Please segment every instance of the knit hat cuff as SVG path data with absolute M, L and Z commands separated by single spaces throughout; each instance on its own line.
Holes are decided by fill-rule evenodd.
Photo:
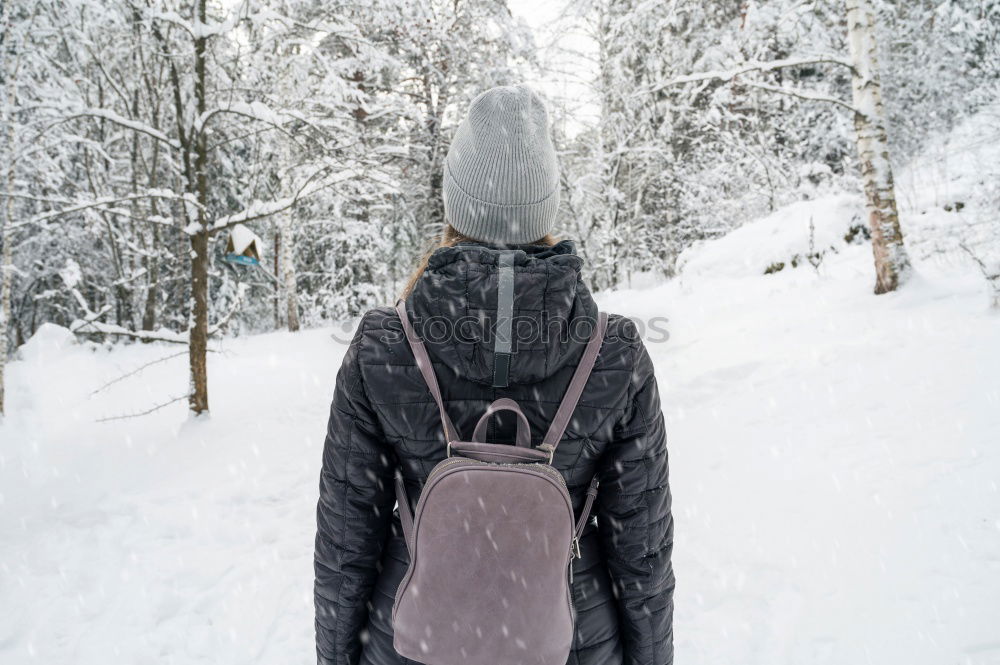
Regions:
M 467 193 L 456 180 L 446 158 L 444 168 L 443 196 L 449 224 L 464 235 L 477 240 L 494 243 L 521 244 L 534 242 L 549 233 L 553 227 L 560 200 L 560 191 L 558 185 L 542 200 L 521 204 L 507 204 L 484 201 Z

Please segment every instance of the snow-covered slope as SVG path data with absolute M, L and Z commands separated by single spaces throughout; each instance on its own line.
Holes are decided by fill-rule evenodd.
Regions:
M 1000 316 L 987 310 L 982 280 L 963 263 L 942 272 L 918 256 L 917 275 L 901 293 L 873 297 L 870 247 L 843 241 L 858 202 L 844 195 L 798 204 L 689 253 L 681 279 L 654 288 L 601 294 L 602 306 L 647 324 L 668 426 L 676 529 L 676 638 L 678 663 L 752 665 L 870 663 L 896 665 L 1000 663 Z M 178 346 L 159 344 L 104 347 L 77 344 L 65 330 L 45 325 L 10 366 L 9 419 L 0 428 L 0 663 L 279 664 L 312 662 L 311 558 L 320 453 L 335 373 L 352 327 L 224 340 L 210 359 L 212 418 L 190 423 L 180 402 L 139 418 L 98 422 L 100 418 L 143 411 L 186 391 L 186 359 Z M 817 267 L 788 259 L 808 248 L 810 217 L 816 227 L 816 247 L 832 247 Z M 167 359 L 102 389 L 104 384 L 158 358 Z M 781 271 L 761 274 L 773 262 L 787 262 Z
M 864 662 L 900 664 L 1000 663 L 997 620 L 1000 615 L 1000 394 L 1000 318 L 988 312 L 977 278 L 932 284 L 919 278 L 903 294 L 871 297 L 870 249 L 856 246 L 824 261 L 825 274 L 817 277 L 809 266 L 754 279 L 688 280 L 647 291 L 617 293 L 604 304 L 642 316 L 655 309 L 669 318 L 670 341 L 650 348 L 657 366 L 669 428 L 676 519 L 677 635 L 678 662 L 775 664 Z
M 765 218 L 738 228 L 723 237 L 697 245 L 684 252 L 678 262 L 684 278 L 754 278 L 771 271 L 821 266 L 827 255 L 835 253 L 846 243 L 845 238 L 851 233 L 855 243 L 863 243 L 862 202 L 857 195 L 837 194 L 810 201 L 802 201 L 783 207 Z

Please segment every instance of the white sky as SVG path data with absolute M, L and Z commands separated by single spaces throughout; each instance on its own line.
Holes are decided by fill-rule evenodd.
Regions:
M 582 127 L 596 121 L 599 108 L 590 84 L 595 75 L 597 47 L 594 41 L 587 33 L 586 25 L 572 14 L 573 0 L 509 0 L 508 4 L 513 14 L 524 19 L 533 30 L 544 74 L 540 78 L 530 79 L 526 82 L 552 102 L 566 107 L 568 116 L 562 130 L 572 137 Z

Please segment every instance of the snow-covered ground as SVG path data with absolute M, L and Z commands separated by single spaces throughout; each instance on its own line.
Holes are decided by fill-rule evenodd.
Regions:
M 682 277 L 663 285 L 599 295 L 603 307 L 643 320 L 668 317 L 669 341 L 650 341 L 668 423 L 676 522 L 676 662 L 693 665 L 866 664 L 923 665 L 1000 663 L 1000 317 L 987 309 L 985 284 L 967 263 L 926 255 L 909 284 L 899 293 L 875 297 L 869 245 L 844 243 L 843 235 L 859 213 L 857 196 L 835 196 L 794 205 L 688 253 Z M 210 358 L 212 418 L 191 423 L 181 402 L 139 418 L 98 422 L 101 418 L 142 411 L 186 391 L 186 358 L 179 354 L 101 390 L 104 383 L 182 348 L 165 344 L 102 347 L 75 343 L 68 331 L 45 325 L 10 366 L 9 419 L 0 428 L 0 663 L 269 664 L 312 663 L 312 545 L 321 447 L 333 384 L 351 325 L 337 328 L 224 340 Z M 950 218 L 929 190 L 916 191 L 903 209 L 903 222 L 918 248 Z M 809 218 L 816 225 L 814 249 L 828 249 L 818 269 L 791 257 L 809 252 Z M 761 274 L 774 262 L 787 263 L 780 272 Z
M 891 664 L 1000 663 L 1000 316 L 987 312 L 979 280 L 932 281 L 921 275 L 900 295 L 870 297 L 869 248 L 855 247 L 823 262 L 824 274 L 816 277 L 810 266 L 757 279 L 702 281 L 664 287 L 654 292 L 672 321 L 670 342 L 653 348 L 669 427 L 676 517 L 677 618 L 678 663 L 887 663 Z M 647 311 L 650 293 L 616 293 L 614 305 L 627 311 Z

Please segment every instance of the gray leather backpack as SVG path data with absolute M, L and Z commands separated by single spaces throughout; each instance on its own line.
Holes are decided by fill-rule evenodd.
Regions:
M 447 442 L 447 457 L 432 469 L 412 513 L 399 471 L 396 475 L 396 495 L 410 563 L 396 593 L 392 613 L 395 650 L 405 658 L 430 665 L 566 665 L 577 620 L 571 592 L 573 556 L 580 557 L 579 540 L 597 493 L 598 479 L 592 479 L 583 510 L 576 521 L 565 480 L 550 463 L 591 372 L 605 334 L 608 316 L 602 313 L 542 444 L 531 447 L 529 423 L 516 402 L 506 397 L 491 403 L 476 425 L 471 441 L 463 441 L 447 414 L 426 347 L 414 331 L 402 300 L 396 308 L 420 371 L 438 407 Z M 492 415 L 506 409 L 517 416 L 516 446 L 484 442 L 487 423 Z

